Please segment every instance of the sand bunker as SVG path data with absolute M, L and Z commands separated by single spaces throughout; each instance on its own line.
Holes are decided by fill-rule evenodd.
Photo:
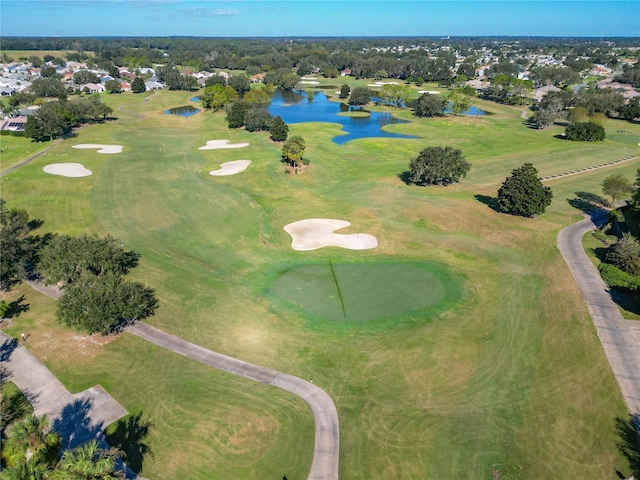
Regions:
M 220 169 L 208 172 L 210 175 L 217 176 L 224 176 L 236 174 L 241 172 L 247 169 L 247 167 L 251 164 L 251 160 L 238 160 L 234 161 L 226 162 L 220 165 Z
M 429 94 L 436 95 L 434 94 L 439 94 L 442 92 L 437 91 L 419 90 L 418 93 L 421 94 Z
M 98 149 L 96 153 L 107 154 L 114 154 L 121 153 L 123 149 L 123 145 L 114 145 L 92 144 L 78 144 L 80 145 L 75 145 L 71 148 L 82 149 Z
M 230 140 L 211 140 L 207 141 L 205 146 L 199 147 L 199 150 L 224 149 L 227 148 L 238 148 L 245 147 L 249 145 L 249 143 L 245 143 L 229 144 Z
M 47 173 L 57 175 L 68 177 L 84 177 L 89 176 L 93 173 L 90 170 L 85 168 L 82 164 L 76 163 L 59 163 L 55 164 L 46 165 L 43 170 Z
M 292 238 L 292 249 L 300 251 L 306 251 L 313 250 L 329 246 L 335 246 L 355 250 L 362 250 L 374 248 L 378 247 L 378 241 L 376 237 L 372 235 L 364 233 L 346 234 L 337 234 L 333 231 L 350 226 L 350 222 L 344 220 L 326 219 L 307 219 L 288 224 L 283 228 Z
M 316 81 L 310 80 L 312 81 L 301 81 L 298 83 L 305 84 L 310 84 L 315 85 L 320 84 L 318 83 L 320 82 Z

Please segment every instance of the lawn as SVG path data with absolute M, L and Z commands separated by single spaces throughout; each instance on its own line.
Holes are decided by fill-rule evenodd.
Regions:
M 518 109 L 483 104 L 495 114 L 481 119 L 458 117 L 419 120 L 404 111 L 399 114 L 413 123 L 393 126 L 394 131 L 421 136 L 417 139 L 362 139 L 340 146 L 330 141 L 339 129 L 333 124 L 291 124 L 289 133 L 306 138 L 309 167 L 303 175 L 286 175 L 280 159 L 280 147 L 263 134 L 227 129 L 223 115 L 204 112 L 186 119 L 161 113 L 165 108 L 189 104 L 192 93 L 161 92 L 148 96 L 118 95 L 104 97 L 120 119 L 90 127 L 2 179 L 3 198 L 45 222 L 39 232 L 112 234 L 143 256 L 133 276 L 156 289 L 162 306 L 149 323 L 198 344 L 229 355 L 313 380 L 334 398 L 340 418 L 340 477 L 351 479 L 394 478 L 521 478 L 599 479 L 612 477 L 615 468 L 630 475 L 628 462 L 617 446 L 616 419 L 625 417 L 625 407 L 573 278 L 556 248 L 557 230 L 579 219 L 581 212 L 568 203 L 579 191 L 600 194 L 600 181 L 613 171 L 635 176 L 636 162 L 552 181 L 554 201 L 547 213 L 536 219 L 515 218 L 494 212 L 486 203 L 512 169 L 530 160 L 544 176 L 638 153 L 637 145 L 613 140 L 589 145 L 556 139 L 561 127 L 538 131 L 523 126 Z M 142 474 L 155 478 L 304 478 L 311 462 L 313 419 L 305 403 L 282 392 L 223 374 L 168 353 L 126 334 L 116 338 L 89 338 L 63 329 L 53 320 L 54 302 L 20 285 L 12 295 L 24 294 L 31 309 L 12 321 L 11 334 L 29 328 L 31 349 L 74 391 L 100 383 L 134 415 L 140 414 L 152 424 L 147 439 L 155 455 L 143 458 Z M 303 273 L 301 282 L 310 282 L 305 268 L 316 265 L 327 289 L 347 283 L 367 318 L 377 307 L 366 299 L 383 275 L 400 285 L 416 277 L 420 304 L 406 312 L 392 311 L 379 319 L 344 322 L 310 312 L 279 292 L 283 271 Z M 429 188 L 405 185 L 400 177 L 413 155 L 433 144 L 451 144 L 463 149 L 473 168 L 459 184 Z M 379 248 L 362 251 L 328 248 L 307 252 L 294 252 L 284 225 L 306 218 L 337 218 L 353 223 L 341 233 L 364 232 L 377 236 Z M 41 168 L 57 161 L 78 161 L 94 172 L 90 177 L 72 179 L 46 175 Z M 242 173 L 224 178 L 207 175 L 222 162 L 250 158 L 253 164 Z M 77 143 L 123 144 L 123 154 L 105 155 L 70 148 Z M 366 272 L 366 280 L 349 278 L 358 265 L 411 265 L 400 272 Z M 197 148 L 216 138 L 251 143 L 247 148 L 202 151 Z M 439 282 L 457 295 L 439 304 Z M 308 288 L 302 297 L 318 301 Z M 338 306 L 318 303 L 334 313 Z M 329 280 L 327 265 L 337 267 Z M 608 131 L 621 128 L 611 120 Z M 285 290 L 297 282 L 289 277 Z M 436 286 L 427 293 L 424 282 Z

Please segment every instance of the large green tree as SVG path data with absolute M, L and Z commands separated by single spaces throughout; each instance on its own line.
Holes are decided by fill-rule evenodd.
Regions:
M 419 117 L 426 117 L 443 116 L 444 112 L 447 107 L 447 99 L 443 96 L 424 93 L 416 101 L 414 107 L 414 114 Z
M 246 130 L 250 132 L 261 131 L 265 131 L 270 129 L 273 118 L 271 114 L 267 110 L 263 108 L 257 108 L 251 110 L 246 113 L 244 120 L 244 125 Z
M 102 238 L 96 236 L 84 235 L 73 237 L 65 235 L 55 235 L 50 240 L 40 251 L 40 261 L 37 268 L 49 284 L 57 283 L 70 284 L 80 279 L 84 274 L 99 275 L 107 273 L 114 273 L 118 275 L 126 275 L 130 269 L 137 265 L 139 258 L 137 253 L 124 249 L 121 242 L 110 235 Z
M 245 118 L 246 114 L 252 109 L 251 104 L 245 101 L 241 100 L 232 103 L 227 106 L 226 111 L 226 118 L 229 128 L 239 128 L 244 126 Z
M 283 142 L 287 139 L 288 135 L 288 126 L 280 116 L 276 116 L 271 122 L 271 126 L 269 130 L 271 140 L 278 142 Z
M 135 77 L 131 84 L 131 91 L 134 93 L 142 93 L 146 91 L 146 87 L 144 81 L 141 77 Z
M 356 87 L 351 90 L 348 103 L 352 105 L 360 106 L 368 104 L 371 100 L 371 92 L 369 88 L 365 87 Z
M 470 169 L 470 165 L 465 159 L 460 149 L 456 149 L 450 146 L 434 146 L 423 149 L 416 158 L 412 159 L 409 165 L 409 180 L 414 183 L 420 185 L 447 185 L 453 182 L 459 181 L 460 177 L 464 177 Z
M 34 260 L 37 248 L 36 241 L 31 235 L 35 222 L 30 221 L 28 214 L 24 209 L 7 208 L 5 200 L 0 199 L 0 229 L 1 253 L 2 257 L 0 263 L 0 289 L 7 290 L 25 276 L 29 266 Z
M 524 165 L 512 171 L 512 175 L 506 178 L 502 185 L 498 190 L 497 197 L 499 208 L 502 212 L 518 216 L 530 217 L 544 213 L 545 209 L 551 202 L 553 194 L 550 188 L 543 185 L 537 175 L 537 171 L 533 165 L 529 163 L 525 163 Z
M 604 194 L 610 196 L 612 199 L 612 204 L 615 204 L 616 200 L 620 199 L 627 195 L 631 192 L 631 183 L 624 175 L 618 174 L 613 174 L 606 177 L 602 182 L 602 190 Z
M 397 107 L 402 107 L 407 106 L 413 93 L 412 88 L 408 85 L 402 85 L 386 84 L 381 87 L 380 97 L 383 104 L 390 105 Z
M 90 334 L 97 332 L 106 335 L 138 320 L 142 320 L 154 314 L 158 304 L 154 291 L 140 283 L 127 281 L 120 275 L 113 273 L 108 273 L 98 276 L 86 274 L 73 283 L 65 287 L 62 296 L 59 300 L 56 315 L 58 321 L 72 328 L 84 331 Z

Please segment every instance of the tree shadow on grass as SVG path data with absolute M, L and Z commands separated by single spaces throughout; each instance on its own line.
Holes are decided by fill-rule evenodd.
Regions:
M 566 201 L 573 207 L 589 214 L 596 213 L 601 213 L 605 211 L 604 207 L 608 205 L 609 202 L 604 198 L 596 194 L 582 191 L 574 191 L 575 197 Z
M 499 207 L 498 198 L 485 195 L 477 194 L 473 197 L 480 202 L 488 206 L 493 210 L 499 212 Z
M 636 415 L 625 418 L 616 417 L 615 422 L 615 428 L 618 439 L 617 446 L 620 452 L 627 460 L 631 471 L 627 474 L 623 472 L 624 478 L 634 476 L 637 478 L 640 474 L 640 416 Z M 617 475 L 621 473 L 616 470 Z
M 4 314 L 4 318 L 8 319 L 20 316 L 20 314 L 25 312 L 29 310 L 30 305 L 24 302 L 25 298 L 26 298 L 24 294 L 17 299 L 13 301 L 8 304 L 8 308 Z
M 144 443 L 145 438 L 148 436 L 149 430 L 152 426 L 151 422 L 142 419 L 142 412 L 135 415 L 131 415 L 117 421 L 114 426 L 109 427 L 105 435 L 108 443 L 122 452 L 122 459 L 132 471 L 139 473 L 142 469 L 144 457 L 148 455 L 154 456 L 148 444 Z
M 405 183 L 406 185 L 410 185 L 413 183 L 410 179 L 410 173 L 409 171 L 405 171 L 397 175 L 399 179 Z

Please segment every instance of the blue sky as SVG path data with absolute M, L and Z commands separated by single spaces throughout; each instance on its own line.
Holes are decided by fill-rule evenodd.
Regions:
M 289 1 L 245 0 L 0 0 L 0 27 L 2 36 L 175 36 L 182 35 L 222 37 L 263 36 L 451 36 L 478 35 L 557 36 L 640 36 L 640 0 L 553 1 L 541 0 L 439 0 L 295 0 Z

